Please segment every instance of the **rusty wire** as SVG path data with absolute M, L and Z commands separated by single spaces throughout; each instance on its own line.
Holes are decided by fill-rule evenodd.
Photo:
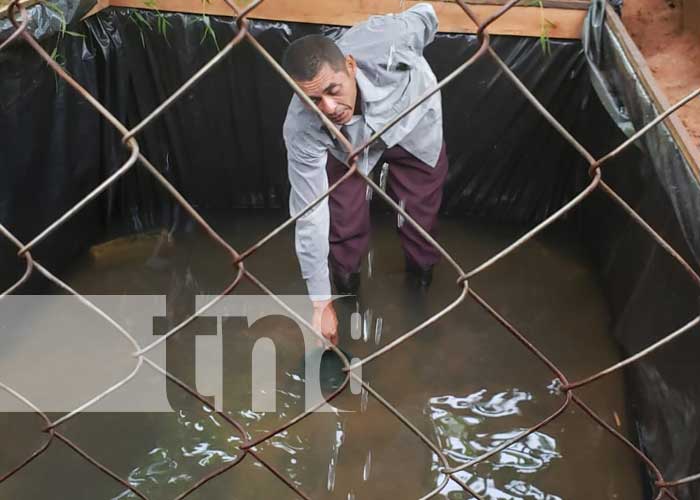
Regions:
M 476 27 L 480 43 L 477 51 L 436 85 L 375 133 L 362 145 L 352 145 L 301 90 L 295 82 L 249 32 L 247 16 L 265 0 L 256 0 L 242 10 L 229 0 L 225 0 L 236 19 L 234 36 L 216 55 L 133 128 L 128 129 L 45 52 L 27 29 L 28 15 L 18 0 L 13 0 L 8 15 L 16 30 L 0 46 L 0 51 L 21 38 L 65 81 L 85 99 L 120 132 L 124 145 L 130 152 L 128 160 L 88 194 L 27 243 L 23 243 L 7 228 L 0 224 L 0 234 L 18 248 L 18 257 L 25 260 L 25 272 L 13 285 L 0 294 L 0 300 L 15 291 L 36 271 L 75 297 L 110 324 L 132 345 L 135 364 L 130 374 L 77 408 L 53 422 L 36 406 L 24 396 L 0 381 L 0 387 L 42 418 L 48 438 L 42 445 L 9 471 L 0 476 L 0 483 L 19 472 L 47 450 L 55 438 L 64 443 L 85 460 L 144 500 L 146 496 L 70 440 L 57 429 L 62 424 L 129 382 L 145 364 L 158 372 L 226 421 L 243 440 L 236 459 L 202 478 L 176 498 L 181 500 L 205 484 L 236 466 L 250 455 L 301 498 L 309 498 L 299 487 L 273 467 L 255 450 L 255 446 L 288 429 L 343 392 L 352 378 L 414 434 L 437 456 L 441 464 L 438 469 L 444 476 L 436 488 L 420 496 L 425 500 L 441 492 L 451 479 L 473 497 L 479 499 L 485 498 L 459 478 L 457 473 L 482 462 L 554 421 L 573 403 L 594 421 L 636 455 L 646 466 L 655 479 L 658 500 L 665 498 L 676 500 L 672 488 L 700 480 L 700 473 L 668 481 L 651 459 L 589 407 L 574 390 L 594 382 L 660 349 L 700 323 L 700 317 L 691 319 L 654 344 L 631 356 L 580 381 L 570 382 L 563 371 L 559 368 L 518 329 L 499 313 L 470 286 L 469 280 L 526 243 L 570 210 L 580 204 L 594 191 L 600 190 L 618 205 L 682 267 L 696 285 L 700 286 L 700 278 L 691 265 L 669 244 L 603 180 L 603 165 L 700 93 L 698 89 L 663 112 L 612 151 L 596 159 L 548 112 L 491 47 L 487 27 L 509 11 L 519 0 L 510 0 L 483 23 L 463 0 L 456 1 Z M 500 252 L 468 272 L 398 204 L 356 167 L 355 158 L 404 117 L 487 54 L 530 103 L 588 163 L 591 181 L 583 190 L 560 208 Z M 337 182 L 295 216 L 288 219 L 244 251 L 238 252 L 219 235 L 196 210 L 140 151 L 137 135 L 245 40 L 267 61 L 276 72 L 317 115 L 348 153 L 344 164 L 348 170 Z M 438 250 L 456 272 L 459 293 L 454 301 L 381 349 L 351 365 L 344 354 L 315 331 L 309 323 L 244 267 L 244 260 L 316 206 L 352 174 L 358 176 Z M 142 346 L 115 320 L 32 258 L 31 250 L 106 189 L 138 162 L 157 180 L 200 226 L 213 241 L 227 252 L 236 271 L 230 284 L 208 303 L 148 346 Z M 562 402 L 556 411 L 530 428 L 467 463 L 452 467 L 445 453 L 363 379 L 357 376 L 354 370 L 380 357 L 419 333 L 463 302 L 468 295 L 501 325 L 553 374 Z M 217 411 L 208 400 L 147 357 L 148 352 L 177 333 L 221 299 L 233 291 L 244 278 L 275 301 L 330 348 L 342 361 L 346 375 L 340 387 L 318 404 L 258 438 L 253 440 L 241 424 L 222 411 Z

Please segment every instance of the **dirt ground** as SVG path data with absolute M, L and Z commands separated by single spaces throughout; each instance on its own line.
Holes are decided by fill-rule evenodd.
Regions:
M 680 0 L 625 0 L 622 13 L 622 19 L 631 36 L 645 57 L 652 72 L 672 104 L 700 86 L 700 33 L 683 32 L 681 15 Z M 696 97 L 677 112 L 690 134 L 696 147 L 700 148 L 700 97 Z

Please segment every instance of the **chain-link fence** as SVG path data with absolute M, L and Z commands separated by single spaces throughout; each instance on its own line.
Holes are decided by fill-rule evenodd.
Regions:
M 59 440 L 101 471 L 142 499 L 148 498 L 126 480 L 95 459 L 60 431 L 61 425 L 131 381 L 144 365 L 155 370 L 217 414 L 231 426 L 242 440 L 236 459 L 202 478 L 176 498 L 182 499 L 218 476 L 235 467 L 249 456 L 263 466 L 302 498 L 309 498 L 299 486 L 269 463 L 255 450 L 257 446 L 293 426 L 346 390 L 352 378 L 408 428 L 438 457 L 443 478 L 432 491 L 415 493 L 423 500 L 439 494 L 452 479 L 474 498 L 484 499 L 483 492 L 475 491 L 458 476 L 458 472 L 471 468 L 510 447 L 558 418 L 572 405 L 577 406 L 609 434 L 619 441 L 642 461 L 655 480 L 655 500 L 677 499 L 674 490 L 677 486 L 700 480 L 700 474 L 679 478 L 665 478 L 658 467 L 643 451 L 610 425 L 581 399 L 576 390 L 640 360 L 700 324 L 700 315 L 652 345 L 614 365 L 581 380 L 572 380 L 520 331 L 482 298 L 470 285 L 469 280 L 516 250 L 579 204 L 595 191 L 601 191 L 619 206 L 682 267 L 700 288 L 700 278 L 693 268 L 603 180 L 603 168 L 608 161 L 619 154 L 676 110 L 700 94 L 699 88 L 658 116 L 613 150 L 598 159 L 593 156 L 544 108 L 491 47 L 487 27 L 509 11 L 519 0 L 511 0 L 485 21 L 480 20 L 463 0 L 456 0 L 464 12 L 478 28 L 477 34 L 480 44 L 477 51 L 428 92 L 380 129 L 364 144 L 352 145 L 302 91 L 278 63 L 249 32 L 247 17 L 265 0 L 258 0 L 243 9 L 226 0 L 236 19 L 233 38 L 210 60 L 185 83 L 132 129 L 128 129 L 61 67 L 40 45 L 28 30 L 28 16 L 24 7 L 16 0 L 10 6 L 9 15 L 16 30 L 0 46 L 0 51 L 21 38 L 64 80 L 79 93 L 121 134 L 124 147 L 130 152 L 129 159 L 97 187 L 27 243 L 20 241 L 5 227 L 0 224 L 0 232 L 19 249 L 17 255 L 27 263 L 23 276 L 0 295 L 0 300 L 15 291 L 36 271 L 78 299 L 118 330 L 132 345 L 136 366 L 129 375 L 72 411 L 53 421 L 38 407 L 20 393 L 0 381 L 0 387 L 40 416 L 45 422 L 46 442 L 19 464 L 0 476 L 0 483 L 14 475 L 43 454 L 54 440 Z M 448 306 L 364 359 L 351 364 L 341 350 L 327 342 L 318 332 L 314 332 L 342 361 L 345 374 L 342 384 L 323 401 L 260 437 L 253 440 L 241 424 L 222 411 L 217 411 L 210 402 L 186 384 L 149 359 L 149 351 L 173 336 L 232 291 L 245 279 L 270 296 L 300 323 L 313 332 L 312 326 L 278 297 L 245 267 L 245 259 L 315 207 L 344 181 L 353 175 L 358 176 L 437 249 L 455 271 L 458 296 Z M 429 97 L 454 80 L 478 60 L 486 57 L 492 58 L 508 78 L 537 110 L 588 163 L 590 181 L 581 192 L 514 242 L 473 269 L 467 271 L 398 204 L 356 166 L 356 157 Z M 246 250 L 239 252 L 226 242 L 141 152 L 137 135 L 241 43 L 249 43 L 317 115 L 347 151 L 347 172 L 324 193 L 294 217 L 288 219 Z M 206 232 L 211 239 L 227 251 L 236 270 L 230 284 L 215 298 L 151 344 L 143 346 L 126 330 L 107 314 L 31 257 L 32 249 L 137 164 L 146 169 L 194 219 Z M 357 370 L 399 346 L 457 307 L 469 297 L 476 302 L 531 352 L 534 358 L 552 372 L 557 393 L 562 402 L 557 410 L 542 421 L 464 464 L 454 467 L 444 452 L 365 381 L 357 375 Z

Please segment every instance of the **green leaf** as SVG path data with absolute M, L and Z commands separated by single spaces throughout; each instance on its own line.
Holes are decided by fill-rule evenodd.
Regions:
M 137 11 L 133 11 L 133 13 L 135 17 L 140 23 L 144 25 L 150 30 L 152 30 L 152 28 L 149 22 L 145 19 L 141 13 Z
M 204 28 L 201 39 L 200 40 L 200 45 L 202 44 L 208 35 L 208 31 L 210 27 L 208 23 L 208 19 L 207 16 L 203 14 L 201 19 L 204 26 Z
M 546 34 L 544 34 L 540 36 L 540 44 L 545 55 L 551 55 L 551 44 L 549 38 Z
M 202 14 L 201 20 L 204 26 L 204 30 L 202 34 L 202 38 L 200 40 L 200 45 L 205 41 L 207 37 L 211 38 L 218 51 L 221 50 L 218 43 L 215 32 L 211 26 L 209 17 L 205 14 Z
M 165 40 L 167 45 L 170 46 L 169 41 L 167 37 L 167 28 L 171 26 L 170 22 L 167 19 L 163 14 L 159 12 L 158 14 L 159 32 L 163 36 Z
M 66 30 L 65 33 L 66 34 L 75 37 L 85 38 L 85 36 L 84 34 Z

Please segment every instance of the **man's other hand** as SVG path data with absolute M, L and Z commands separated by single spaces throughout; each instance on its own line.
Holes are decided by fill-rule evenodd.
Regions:
M 320 301 L 313 301 L 313 310 L 312 325 L 315 330 L 320 333 L 335 346 L 338 342 L 338 323 L 336 314 L 331 300 L 322 300 Z M 319 341 L 319 347 L 321 344 L 320 339 Z

